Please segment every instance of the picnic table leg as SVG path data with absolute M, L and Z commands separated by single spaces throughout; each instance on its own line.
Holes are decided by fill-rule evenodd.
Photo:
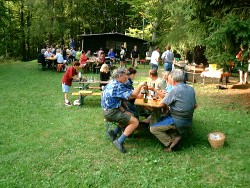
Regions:
M 150 123 L 151 125 L 160 121 L 160 118 L 162 114 L 162 112 L 160 108 L 154 108 L 151 114 L 151 118 Z
M 86 90 L 90 88 L 88 88 L 89 84 L 89 83 L 85 85 L 83 82 L 81 90 Z
M 79 106 L 82 107 L 84 103 L 84 100 L 85 96 L 81 95 L 80 96 L 80 102 L 79 100 L 80 104 Z
M 203 76 L 203 86 L 205 83 L 205 76 Z

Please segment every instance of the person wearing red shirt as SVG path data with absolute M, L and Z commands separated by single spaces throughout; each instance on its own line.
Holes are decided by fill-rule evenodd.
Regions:
M 84 51 L 82 51 L 82 54 L 80 58 L 80 68 L 82 68 L 82 72 L 85 73 L 85 71 L 87 68 L 87 63 L 86 63 L 88 59 L 86 56 Z
M 78 62 L 73 62 L 72 66 L 69 67 L 63 76 L 62 81 L 62 90 L 64 94 L 65 101 L 65 105 L 67 106 L 71 106 L 71 104 L 69 100 L 69 95 L 70 87 L 72 84 L 73 79 L 79 80 L 81 79 L 77 77 L 80 67 L 80 63 Z

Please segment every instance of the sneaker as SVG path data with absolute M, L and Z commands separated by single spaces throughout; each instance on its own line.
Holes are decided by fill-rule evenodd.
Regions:
M 126 151 L 122 143 L 121 145 L 118 141 L 119 140 L 115 140 L 114 142 L 113 140 L 113 143 L 117 149 L 119 149 L 122 153 L 126 153 Z
M 71 106 L 71 103 L 69 102 L 65 102 L 66 107 L 67 106 Z
M 115 135 L 113 130 L 109 130 L 111 131 L 108 131 L 109 136 L 112 142 L 113 141 L 116 139 L 116 135 Z

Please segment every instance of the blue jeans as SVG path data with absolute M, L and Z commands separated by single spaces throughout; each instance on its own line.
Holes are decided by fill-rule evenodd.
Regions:
M 164 63 L 164 71 L 170 71 L 171 73 L 172 69 L 172 63 L 171 62 L 168 62 Z
M 158 65 L 154 64 L 152 64 L 152 69 L 158 70 Z
M 150 126 L 164 126 L 173 125 L 174 124 L 174 120 L 173 119 L 170 115 L 166 115 L 166 116 L 161 117 L 160 122 L 156 123 Z

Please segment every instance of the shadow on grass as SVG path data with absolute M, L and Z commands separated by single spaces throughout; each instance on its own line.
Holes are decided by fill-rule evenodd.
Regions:
M 249 89 L 250 87 L 250 85 L 248 84 L 244 84 L 246 85 L 232 85 L 230 89 Z

